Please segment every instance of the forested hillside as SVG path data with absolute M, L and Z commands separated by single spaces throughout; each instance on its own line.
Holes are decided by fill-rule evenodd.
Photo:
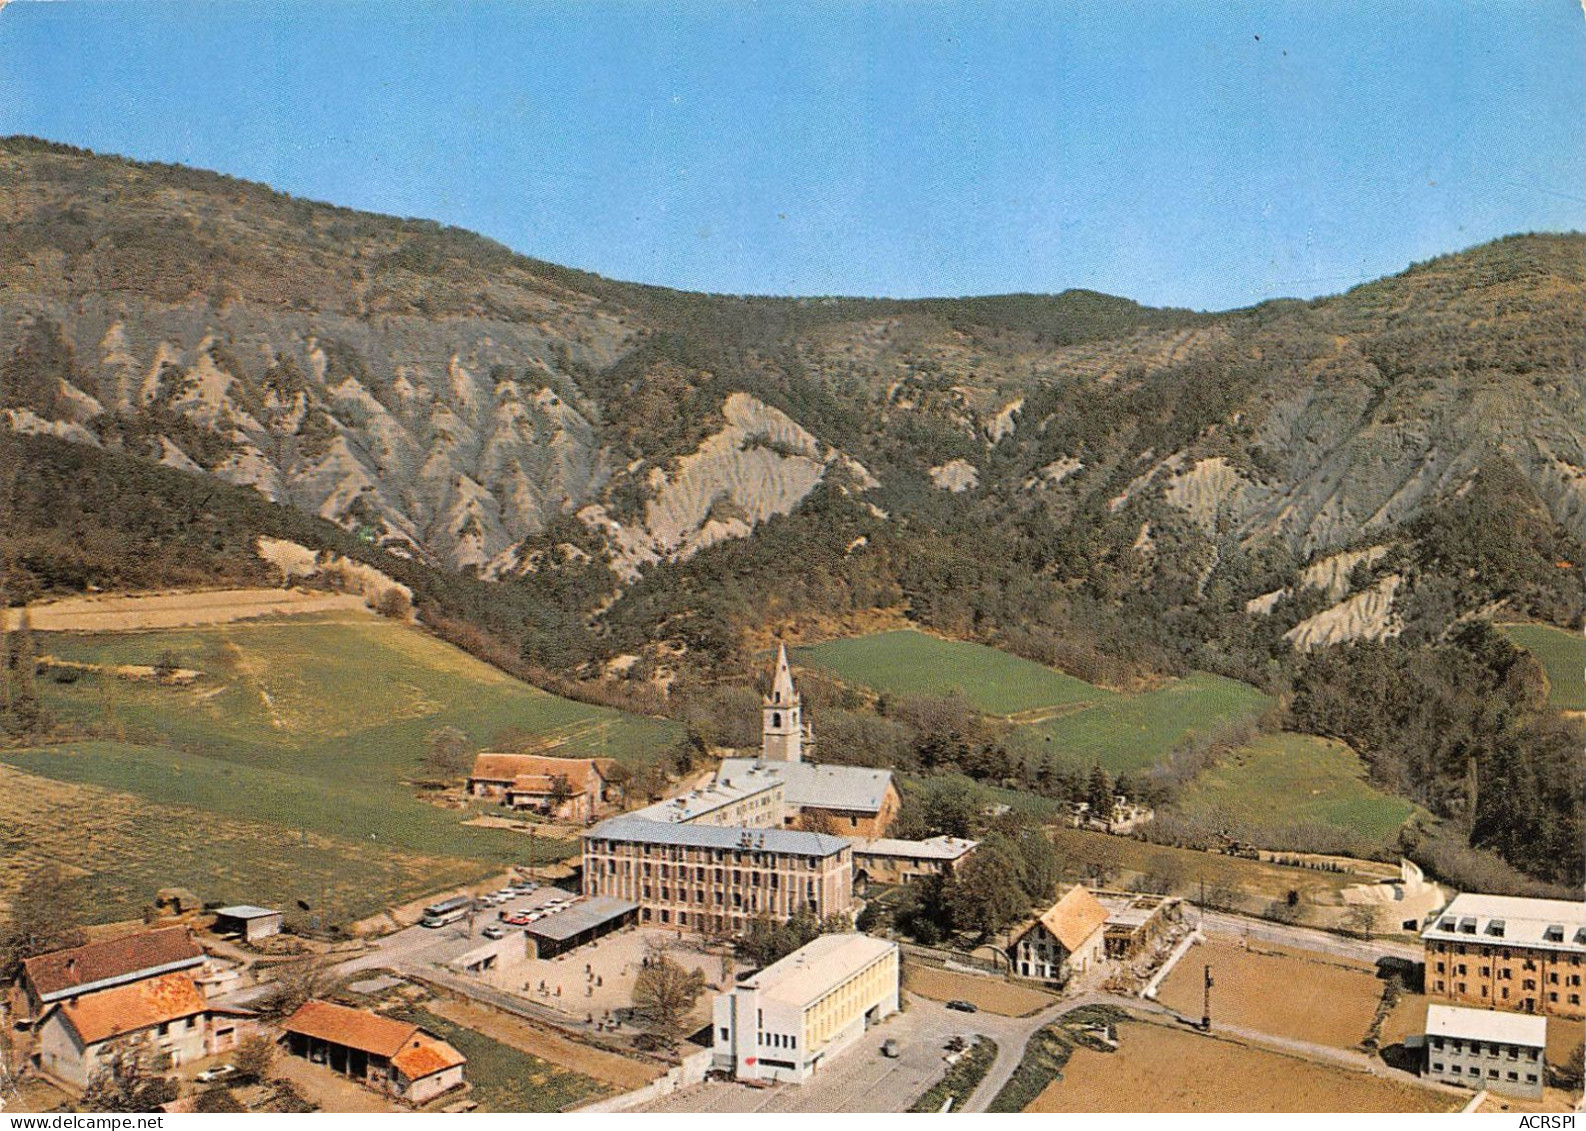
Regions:
M 1248 681 L 1292 703 L 1299 724 L 1352 742 L 1380 780 L 1455 822 L 1473 840 L 1550 879 L 1579 878 L 1535 847 L 1579 836 L 1579 798 L 1555 787 L 1571 727 L 1525 695 L 1458 753 L 1427 714 L 1444 696 L 1405 692 L 1396 709 L 1421 713 L 1414 740 L 1373 735 L 1357 673 L 1380 663 L 1465 700 L 1503 665 L 1462 626 L 1496 616 L 1578 627 L 1586 549 L 1586 241 L 1577 235 L 1522 235 L 1440 258 L 1335 297 L 1217 314 L 1152 309 L 1094 292 L 914 301 L 692 295 L 616 282 L 526 258 L 470 233 L 311 203 L 209 172 L 132 162 L 16 137 L 0 143 L 0 419 L 3 423 L 5 589 L 13 602 L 48 592 L 254 578 L 252 538 L 261 532 L 371 560 L 412 588 L 427 622 L 501 664 L 666 708 L 666 695 L 740 676 L 770 632 L 817 635 L 875 617 L 993 644 L 1113 688 L 1200 669 Z M 1517 839 L 1493 806 L 1521 795 L 1555 824 Z

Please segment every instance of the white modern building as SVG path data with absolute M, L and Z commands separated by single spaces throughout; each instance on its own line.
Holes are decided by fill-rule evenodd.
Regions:
M 1428 1006 L 1426 1022 L 1426 1051 L 1428 1076 L 1440 1082 L 1528 1099 L 1542 1099 L 1546 1078 L 1547 1017 L 1435 1004 Z
M 744 979 L 730 991 L 717 995 L 713 1006 L 715 1068 L 732 1072 L 737 1078 L 802 1083 L 899 1006 L 899 953 L 896 943 L 860 934 L 824 934 L 794 953 Z

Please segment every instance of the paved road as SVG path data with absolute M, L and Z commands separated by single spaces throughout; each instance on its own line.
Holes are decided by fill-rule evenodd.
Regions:
M 1293 926 L 1222 912 L 1207 910 L 1204 915 L 1204 930 L 1208 933 L 1249 936 L 1266 942 L 1312 950 L 1337 956 L 1373 962 L 1385 956 L 1417 962 L 1422 960 L 1424 950 L 1418 940 L 1358 940 L 1312 928 Z M 1191 907 L 1186 913 L 1194 921 L 1199 912 Z

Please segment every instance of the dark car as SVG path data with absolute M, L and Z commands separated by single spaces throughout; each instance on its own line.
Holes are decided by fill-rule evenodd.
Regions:
M 961 1000 L 950 1000 L 945 1003 L 945 1007 L 950 1010 L 968 1013 L 974 1013 L 978 1012 L 978 1008 L 975 1004 Z

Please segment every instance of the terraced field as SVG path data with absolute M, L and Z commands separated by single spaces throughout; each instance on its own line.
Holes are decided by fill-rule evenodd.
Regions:
M 1190 816 L 1253 828 L 1281 829 L 1305 826 L 1328 826 L 1359 837 L 1365 847 L 1390 846 L 1402 826 L 1417 810 L 1412 802 L 1377 791 L 1366 779 L 1366 768 L 1357 754 L 1343 743 L 1312 736 L 1285 733 L 1262 736 L 1198 778 L 1181 799 L 1179 807 Z
M 1270 705 L 1270 698 L 1246 684 L 1199 671 L 1146 694 L 1122 694 L 1097 687 L 1056 670 L 983 645 L 943 640 L 908 629 L 833 641 L 794 651 L 797 662 L 825 669 L 846 683 L 894 695 L 942 695 L 955 692 L 983 712 L 1013 724 L 1012 744 L 1026 748 L 1054 752 L 1083 767 L 1099 761 L 1112 773 L 1149 766 L 1190 735 L 1211 732 L 1226 724 L 1258 715 Z
M 1550 685 L 1549 702 L 1560 711 L 1586 712 L 1586 676 L 1582 673 L 1586 664 L 1586 639 L 1581 633 L 1538 624 L 1508 624 L 1497 626 L 1511 641 L 1534 654 L 1548 675 Z
M 944 695 L 956 692 L 981 711 L 991 715 L 1005 716 L 1094 704 L 1112 697 L 1113 693 L 1044 666 L 983 645 L 945 640 L 910 630 L 900 630 L 837 640 L 793 651 L 794 662 L 826 669 L 845 682 L 894 695 Z
M 67 787 L 100 787 L 149 811 L 172 811 L 197 837 L 190 849 L 175 832 L 169 849 L 158 835 L 126 841 L 117 869 L 140 904 L 159 886 L 185 882 L 205 896 L 260 902 L 297 891 L 289 881 L 327 875 L 370 898 L 345 901 L 374 911 L 394 892 L 410 897 L 529 856 L 529 838 L 509 830 L 463 826 L 464 814 L 428 804 L 409 782 L 419 771 L 429 732 L 442 725 L 455 726 L 478 748 L 509 729 L 567 754 L 601 754 L 637 762 L 672 743 L 673 724 L 565 700 L 528 686 L 412 628 L 379 618 L 348 614 L 104 635 L 38 634 L 40 651 L 68 661 L 95 665 L 151 664 L 168 651 L 202 675 L 180 688 L 74 669 L 41 678 L 40 691 L 53 714 L 103 738 L 0 752 L 0 762 Z M 228 830 L 235 823 L 252 830 L 211 860 L 201 860 L 203 829 Z M 275 880 L 238 890 L 238 882 L 277 859 L 294 863 Z M 561 858 L 573 845 L 538 837 L 534 847 L 540 859 Z M 311 866 L 293 846 L 321 844 L 325 865 Z M 30 838 L 47 814 L 5 825 Z M 80 818 L 91 806 L 60 809 Z
M 160 888 L 181 885 L 215 901 L 257 903 L 291 909 L 294 916 L 320 915 L 329 922 L 350 922 L 431 891 L 472 880 L 493 869 L 477 861 L 396 851 L 377 843 L 330 836 L 245 817 L 225 816 L 188 805 L 160 803 L 135 794 L 36 776 L 0 765 L 0 904 L 7 902 L 27 873 L 50 860 L 61 865 L 88 907 L 90 922 L 134 918 Z

